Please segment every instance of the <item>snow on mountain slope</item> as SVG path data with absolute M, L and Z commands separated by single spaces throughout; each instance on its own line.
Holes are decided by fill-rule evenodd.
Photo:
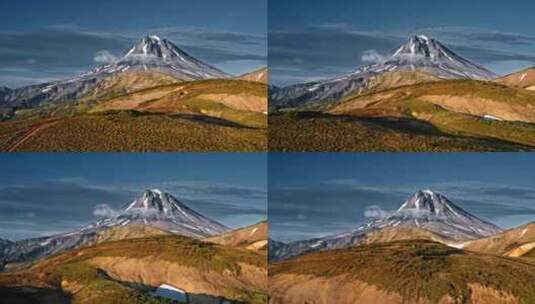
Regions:
M 359 244 L 366 241 L 368 235 L 379 232 L 384 229 L 392 230 L 399 229 L 415 228 L 432 233 L 432 239 L 445 239 L 456 241 L 468 240 L 491 236 L 501 232 L 500 228 L 467 212 L 452 202 L 442 194 L 427 190 L 419 190 L 403 203 L 399 209 L 386 217 L 372 220 L 352 231 L 316 239 L 298 241 L 287 244 L 273 243 L 280 255 L 271 256 L 272 259 L 283 259 L 311 252 L 347 247 Z M 414 236 L 420 238 L 423 234 L 419 233 Z M 411 236 L 403 235 L 404 240 Z
M 498 77 L 494 73 L 459 56 L 435 39 L 421 35 L 412 37 L 405 44 L 401 46 L 389 57 L 376 63 L 362 67 L 352 73 L 322 81 L 294 85 L 270 91 L 270 105 L 283 107 L 290 106 L 300 106 L 313 101 L 327 101 L 339 99 L 365 86 L 368 78 L 388 72 L 399 71 L 421 71 L 445 79 L 463 79 L 490 80 Z
M 148 36 L 143 38 L 126 52 L 123 56 L 111 63 L 100 66 L 87 72 L 66 80 L 29 86 L 11 90 L 3 90 L 0 94 L 0 110 L 10 108 L 25 108 L 34 106 L 44 102 L 68 101 L 77 99 L 87 94 L 99 81 L 113 75 L 128 71 L 147 71 L 158 72 L 170 75 L 177 79 L 187 81 L 217 78 L 229 78 L 229 75 L 214 67 L 200 61 L 185 52 L 168 40 L 155 36 Z
M 100 233 L 111 228 L 120 227 L 147 225 L 154 227 L 176 234 L 197 238 L 202 238 L 216 235 L 229 231 L 227 227 L 198 213 L 187 206 L 168 193 L 153 188 L 153 190 L 147 190 L 138 198 L 125 208 L 112 216 L 103 219 L 74 231 L 67 233 L 18 241 L 0 248 L 0 261 L 27 261 L 54 254 L 89 244 L 93 244 Z

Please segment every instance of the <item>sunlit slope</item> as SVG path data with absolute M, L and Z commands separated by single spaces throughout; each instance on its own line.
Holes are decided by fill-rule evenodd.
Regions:
M 486 82 L 467 80 L 451 80 L 446 81 L 427 83 L 403 87 L 360 96 L 337 103 L 323 110 L 336 115 L 348 115 L 358 117 L 393 117 L 413 119 L 428 122 L 442 132 L 454 135 L 465 135 L 483 138 L 492 138 L 526 145 L 535 146 L 535 93 L 525 90 L 512 88 L 490 82 Z
M 262 68 L 258 69 L 249 73 L 244 74 L 236 78 L 238 79 L 255 82 L 258 82 L 266 84 L 268 83 L 268 70 L 267 66 Z
M 206 80 L 155 87 L 115 98 L 99 103 L 91 112 L 118 110 L 134 110 L 144 112 L 173 114 L 174 113 L 182 113 L 203 115 L 220 118 L 250 126 L 266 126 L 266 121 L 264 113 L 267 109 L 266 85 L 262 84 L 238 80 Z
M 463 243 L 463 249 L 489 254 L 513 257 L 535 257 L 535 223 L 530 223 L 516 228 L 510 229 L 499 234 L 489 237 Z
M 268 233 L 268 225 L 267 221 L 262 221 L 262 222 L 242 228 L 236 229 L 224 234 L 204 239 L 202 240 L 205 241 L 225 245 L 245 248 L 250 250 L 259 251 L 267 251 Z
M 517 88 L 521 88 L 529 90 L 535 90 L 535 68 L 530 68 L 523 70 L 507 75 L 496 80 L 499 83 L 509 86 Z

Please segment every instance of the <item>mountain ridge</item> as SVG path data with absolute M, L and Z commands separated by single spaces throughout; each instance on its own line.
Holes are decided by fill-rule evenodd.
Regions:
M 262 67 L 241 75 L 236 78 L 238 79 L 248 81 L 258 82 L 266 84 L 268 83 L 268 67 Z

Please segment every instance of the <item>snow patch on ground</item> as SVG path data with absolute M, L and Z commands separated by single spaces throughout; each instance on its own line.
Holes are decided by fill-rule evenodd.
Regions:
M 452 244 L 447 244 L 448 246 L 453 247 L 458 249 L 462 249 L 466 246 L 465 245 L 464 243 L 450 243 Z
M 502 119 L 492 115 L 487 114 L 483 116 L 484 119 L 491 120 L 502 121 Z
M 152 295 L 160 297 L 182 302 L 187 302 L 187 295 L 185 291 L 170 285 L 166 284 L 161 284 Z

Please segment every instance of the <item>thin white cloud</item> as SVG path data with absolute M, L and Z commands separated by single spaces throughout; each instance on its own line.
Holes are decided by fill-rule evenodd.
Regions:
M 371 205 L 366 208 L 364 212 L 364 216 L 367 218 L 374 219 L 380 219 L 385 218 L 391 215 L 392 211 L 382 209 L 382 208 L 376 205 Z
M 100 204 L 96 206 L 93 212 L 93 215 L 100 218 L 110 218 L 115 216 L 119 214 L 119 212 L 110 207 L 108 204 Z
M 361 57 L 361 61 L 368 63 L 379 63 L 384 61 L 386 57 L 380 54 L 376 50 L 372 49 L 370 50 L 364 51 L 362 56 Z
M 117 57 L 112 54 L 107 50 L 100 50 L 95 54 L 94 61 L 101 64 L 108 64 L 113 63 L 117 61 Z

